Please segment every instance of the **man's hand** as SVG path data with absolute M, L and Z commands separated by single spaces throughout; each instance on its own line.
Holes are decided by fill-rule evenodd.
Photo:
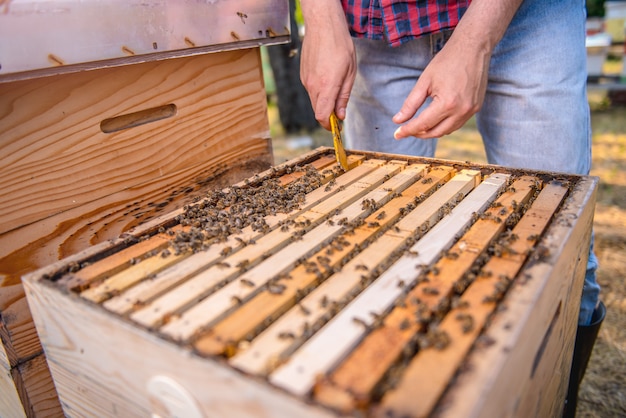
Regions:
M 413 136 L 420 138 L 436 138 L 449 134 L 463 126 L 466 121 L 480 109 L 484 100 L 487 84 L 490 58 L 494 48 L 502 37 L 522 0 L 502 0 L 494 2 L 487 0 L 473 0 L 447 43 L 426 68 L 393 120 L 397 124 L 406 124 L 399 127 L 393 135 L 397 139 Z M 429 96 L 432 101 L 415 119 L 411 119 Z
M 330 114 L 334 111 L 340 120 L 345 118 L 346 108 L 356 73 L 356 59 L 354 47 L 340 2 L 333 0 L 301 0 L 306 32 L 303 42 L 301 57 L 301 80 L 309 95 L 316 119 L 325 129 L 330 130 L 329 120 Z
M 393 135 L 397 139 L 413 136 L 420 138 L 437 138 L 451 133 L 458 129 L 479 110 L 482 105 L 485 95 L 491 51 L 470 48 L 467 44 L 460 45 L 464 40 L 456 42 L 454 35 L 433 59 L 423 72 L 418 81 L 404 102 L 399 112 L 393 117 L 393 121 L 398 124 L 408 123 L 399 127 Z M 433 100 L 416 119 L 411 119 L 429 96 Z

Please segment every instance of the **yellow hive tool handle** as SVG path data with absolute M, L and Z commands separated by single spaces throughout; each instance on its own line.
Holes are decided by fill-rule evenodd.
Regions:
M 338 119 L 334 111 L 330 116 L 330 121 L 331 129 L 333 137 L 333 142 L 337 161 L 344 171 L 348 171 L 348 165 L 347 158 L 343 144 L 341 134 L 341 127 Z

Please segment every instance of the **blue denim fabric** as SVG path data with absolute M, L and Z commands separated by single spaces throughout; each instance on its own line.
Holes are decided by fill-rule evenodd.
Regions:
M 590 116 L 586 93 L 585 3 L 580 0 L 526 0 L 522 4 L 503 38 L 494 51 L 490 65 L 489 82 L 484 103 L 476 118 L 489 162 L 503 166 L 571 173 L 585 175 L 589 173 L 591 162 L 591 137 Z M 447 40 L 449 33 L 444 32 L 415 40 L 395 48 L 389 48 L 384 41 L 354 39 L 357 52 L 358 72 L 348 106 L 345 126 L 346 144 L 350 149 L 433 157 L 438 139 L 420 140 L 408 138 L 400 141 L 393 140 L 393 133 L 397 127 L 391 120 L 412 88 L 422 71 Z M 591 245 L 578 324 L 588 324 L 599 297 L 599 287 L 596 281 L 597 261 Z

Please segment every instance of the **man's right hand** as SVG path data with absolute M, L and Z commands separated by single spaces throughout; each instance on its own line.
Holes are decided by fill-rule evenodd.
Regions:
M 305 34 L 302 47 L 300 76 L 301 80 L 309 95 L 316 119 L 325 129 L 330 130 L 329 118 L 333 110 L 341 121 L 345 118 L 347 104 L 356 74 L 356 58 L 354 46 L 340 2 L 336 0 L 300 0 L 305 23 Z

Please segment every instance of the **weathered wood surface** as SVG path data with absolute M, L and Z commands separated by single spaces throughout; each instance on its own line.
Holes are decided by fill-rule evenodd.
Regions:
M 374 270 L 389 257 L 391 251 L 402 246 L 416 231 L 420 231 L 422 227 L 436 222 L 440 217 L 440 207 L 454 200 L 472 190 L 476 181 L 477 172 L 461 172 L 446 183 L 447 184 L 431 196 L 431 204 L 420 205 L 400 221 L 398 230 L 393 229 L 386 232 L 383 236 L 345 264 L 341 270 L 335 273 L 299 302 L 303 310 L 293 309 L 277 320 L 264 332 L 259 335 L 246 350 L 231 359 L 231 364 L 249 373 L 268 374 L 289 355 L 291 350 L 303 342 L 301 338 L 295 341 L 283 338 L 286 333 L 297 335 L 306 334 L 305 330 L 334 311 L 340 306 L 336 304 L 349 297 L 351 292 L 359 288 L 362 273 Z
M 276 416 L 314 418 L 331 417 L 331 413 L 319 407 L 303 404 L 294 398 L 285 398 L 284 393 L 257 380 L 244 378 L 241 374 L 224 365 L 201 358 L 188 352 L 184 355 L 178 346 L 148 334 L 111 313 L 73 297 L 72 303 L 67 303 L 67 296 L 45 283 L 30 283 L 25 284 L 32 307 L 32 312 L 48 348 L 47 353 L 65 412 L 69 417 L 102 416 L 146 417 L 159 408 L 158 403 L 168 399 L 153 399 L 147 391 L 147 384 L 156 376 L 169 376 L 184 388 L 194 402 L 191 407 L 197 407 L 206 416 L 239 416 L 243 417 L 262 416 L 272 417 Z
M 315 387 L 316 398 L 321 402 L 342 410 L 349 410 L 361 405 L 367 405 L 376 386 L 387 372 L 397 363 L 408 348 L 408 357 L 413 351 L 409 345 L 418 331 L 423 331 L 424 325 L 419 319 L 442 315 L 438 310 L 446 307 L 445 303 L 455 288 L 462 289 L 467 285 L 462 280 L 470 280 L 466 275 L 472 266 L 485 252 L 496 236 L 503 230 L 510 219 L 530 197 L 536 178 L 521 178 L 514 182 L 512 188 L 501 195 L 491 207 L 484 211 L 480 218 L 471 227 L 430 270 L 422 281 L 397 303 L 381 325 L 369 334 L 329 376 Z M 431 374 L 420 374 L 420 379 L 404 378 L 410 382 L 406 386 L 414 385 L 414 380 L 420 380 L 423 386 L 433 387 L 435 378 L 426 380 L 422 378 Z M 423 406 L 421 391 L 418 405 Z M 441 378 L 447 384 L 451 376 Z M 415 310 L 419 310 L 421 317 L 415 315 Z M 419 411 L 411 405 L 410 410 Z M 415 400 L 414 392 L 409 390 Z M 397 409 L 391 408 L 395 413 Z
M 402 295 L 404 285 L 411 286 L 415 283 L 421 272 L 420 264 L 429 265 L 439 257 L 464 230 L 472 220 L 471 213 L 481 212 L 497 195 L 506 183 L 507 175 L 495 174 L 478 185 L 476 189 L 410 248 L 417 253 L 415 257 L 408 255 L 402 257 L 361 293 L 324 327 L 291 356 L 289 360 L 270 375 L 271 382 L 295 394 L 303 395 L 312 389 L 318 376 L 327 374 L 334 365 L 354 347 L 376 320 L 390 310 L 395 300 Z
M 467 362 L 468 367 L 457 377 L 457 384 L 446 393 L 441 401 L 443 416 L 452 418 L 461 414 L 468 417 L 487 416 L 561 416 L 566 392 L 583 282 L 593 219 L 595 197 L 598 178 L 582 178 L 569 193 L 560 210 L 553 218 L 530 261 L 519 273 L 517 282 L 513 283 L 485 334 L 488 344 L 476 347 Z M 473 384 L 476 380 L 487 382 L 481 388 Z M 510 380 L 509 375 L 522 377 Z M 471 404 L 462 399 L 474 399 Z M 498 398 L 498 403 L 489 401 Z
M 3 345 L 0 345 L 0 408 L 8 415 L 12 417 L 26 417 L 24 409 L 14 380 L 11 374 L 12 367 L 10 364 Z
M 320 220 L 330 219 L 330 222 L 322 223 L 307 232 L 297 242 L 291 243 L 287 249 L 278 252 L 267 258 L 260 264 L 240 275 L 239 281 L 248 281 L 248 285 L 232 282 L 204 300 L 164 327 L 161 330 L 174 338 L 185 339 L 232 310 L 233 299 L 244 302 L 265 289 L 271 279 L 294 268 L 297 261 L 302 257 L 307 257 L 322 247 L 325 242 L 338 236 L 343 229 L 340 219 L 350 222 L 367 216 L 372 209 L 364 209 L 363 201 L 368 200 L 378 205 L 389 200 L 394 192 L 399 192 L 410 185 L 424 170 L 424 166 L 412 167 L 400 171 L 404 166 L 392 163 L 384 166 L 355 183 L 354 187 L 348 187 L 336 196 L 323 202 L 311 210 L 312 214 L 319 209 Z M 327 218 L 328 214 L 334 213 L 336 209 L 341 209 L 341 213 Z M 391 178 L 382 185 L 384 180 L 389 175 Z M 333 202 L 333 206 L 328 206 L 327 203 Z M 345 193 L 347 198 L 339 197 Z M 343 206 L 349 202 L 349 206 Z
M 346 236 L 345 240 L 350 243 L 329 253 L 326 249 L 322 249 L 309 258 L 307 263 L 300 264 L 290 273 L 291 279 L 283 281 L 285 288 L 281 295 L 265 292 L 259 294 L 224 320 L 219 322 L 195 342 L 194 346 L 200 352 L 208 354 L 234 354 L 237 345 L 241 340 L 255 336 L 263 329 L 263 324 L 276 319 L 301 300 L 304 294 L 310 291 L 337 268 L 341 266 L 341 261 L 355 248 L 369 243 L 386 225 L 394 223 L 400 215 L 401 209 L 414 200 L 414 196 L 427 196 L 436 188 L 448 180 L 453 170 L 449 167 L 438 167 L 425 176 L 423 181 L 418 182 L 405 190 L 403 194 L 366 218 L 364 224 L 356 228 L 354 236 Z M 306 268 L 312 265 L 318 265 L 318 269 Z M 242 364 L 248 363 L 243 359 Z
M 112 239 L 148 220 L 176 210 L 208 190 L 236 182 L 270 166 L 272 158 L 260 59 L 258 48 L 214 54 L 203 55 L 12 82 L 0 83 L 0 266 L 0 301 L 2 342 L 14 373 L 22 373 L 17 365 L 43 353 L 26 303 L 19 276 L 83 250 L 92 245 Z M 109 133 L 103 132 L 101 124 L 104 120 L 142 111 L 155 114 L 167 104 L 171 117 Z M 129 122 L 123 116 L 119 123 Z
M 427 416 L 432 410 L 455 373 L 460 367 L 465 355 L 486 324 L 488 316 L 496 309 L 499 295 L 505 292 L 506 288 L 522 266 L 567 191 L 566 187 L 558 186 L 552 188 L 548 186 L 540 195 L 504 242 L 497 244 L 502 247 L 499 254 L 492 256 L 460 298 L 457 307 L 452 308 L 439 325 L 438 331 L 443 332 L 449 337 L 447 345 L 443 348 L 425 347 L 410 361 L 398 386 L 386 394 L 382 404 L 383 408 L 399 413 L 410 413 L 415 416 Z M 413 387 L 420 392 L 419 400 L 414 396 Z M 427 382 L 422 376 L 432 376 Z M 525 199 L 517 199 L 521 204 Z M 515 213 L 509 208 L 509 214 Z M 517 185 L 516 190 L 522 189 Z
M 43 353 L 25 362 L 20 363 L 18 367 L 13 369 L 14 380 L 22 400 L 28 400 L 23 403 L 30 406 L 26 411 L 27 417 L 63 417 L 63 411 L 58 399 L 55 387 L 45 355 Z

